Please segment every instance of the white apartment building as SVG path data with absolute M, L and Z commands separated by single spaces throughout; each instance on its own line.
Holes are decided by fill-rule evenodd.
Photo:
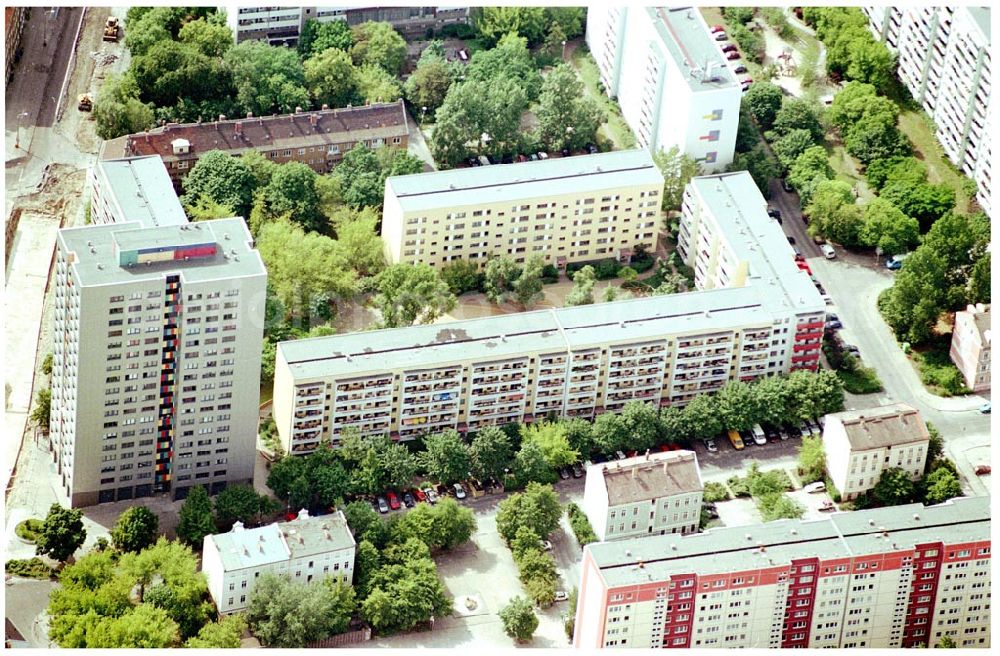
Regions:
M 230 483 L 252 483 L 256 448 L 260 359 L 267 273 L 243 218 L 157 226 L 144 223 L 150 215 L 139 212 L 139 221 L 60 229 L 56 249 L 51 426 L 51 446 L 62 489 L 74 507 L 168 493 L 182 499 L 193 484 L 205 485 L 214 494 Z
M 642 245 L 651 253 L 655 248 L 664 178 L 647 150 L 642 149 L 391 177 L 386 179 L 381 233 L 389 263 L 425 263 L 438 268 L 454 260 L 465 259 L 484 264 L 490 256 L 508 255 L 520 262 L 533 255 L 541 255 L 547 263 L 563 268 L 567 263 L 612 258 L 628 263 L 636 246 Z
M 638 144 L 655 152 L 676 147 L 699 162 L 703 171 L 708 173 L 724 171 L 733 160 L 742 92 L 741 87 L 696 7 L 639 7 L 609 3 L 588 8 L 586 42 L 597 64 L 607 94 L 618 101 L 624 118 L 635 134 Z
M 918 504 L 828 515 L 820 520 L 780 520 L 757 525 L 715 528 L 702 533 L 644 537 L 623 541 L 592 543 L 584 548 L 573 647 L 587 650 L 607 648 L 905 648 L 933 646 L 947 635 L 961 648 L 990 648 L 990 498 L 972 496 L 929 507 Z
M 990 41 L 990 7 L 893 6 L 863 7 L 869 19 L 870 29 L 899 56 L 898 76 L 932 118 L 937 128 L 936 136 L 950 160 L 978 184 L 977 200 L 987 214 L 991 214 L 991 175 L 989 115 L 991 84 Z
M 885 469 L 898 468 L 905 470 L 914 481 L 923 475 L 927 455 L 929 436 L 927 428 L 918 411 L 904 402 L 869 409 L 848 411 L 826 415 L 822 437 L 828 474 L 844 500 L 852 500 L 876 485 Z
M 700 266 L 698 291 L 589 306 L 569 307 L 453 322 L 283 342 L 277 348 L 273 413 L 285 452 L 309 453 L 325 440 L 337 444 L 346 427 L 405 440 L 448 428 L 474 431 L 485 425 L 532 421 L 546 415 L 591 417 L 606 411 L 618 411 L 631 399 L 663 405 L 683 405 L 698 395 L 715 391 L 730 380 L 747 380 L 816 366 L 826 307 L 806 273 L 794 267 L 793 254 L 778 225 L 766 216 L 766 205 L 748 173 L 742 172 L 693 180 L 684 221 L 687 232 L 731 249 L 739 274 L 727 269 L 729 260 L 712 259 L 707 272 Z
M 405 36 L 423 36 L 428 28 L 436 29 L 448 24 L 468 22 L 469 7 L 402 7 L 398 6 L 304 7 L 279 6 L 275 7 L 242 7 L 230 8 L 227 15 L 227 21 L 233 32 L 237 44 L 247 40 L 265 40 L 272 45 L 295 46 L 307 20 L 316 20 L 321 23 L 341 20 L 352 26 L 369 21 L 388 22 Z
M 651 453 L 588 467 L 584 492 L 583 509 L 600 541 L 620 540 L 649 535 L 682 534 L 698 531 L 704 487 L 694 451 L 675 451 Z
M 255 585 L 261 575 L 269 572 L 287 576 L 294 583 L 306 584 L 331 577 L 348 585 L 352 584 L 355 555 L 355 541 L 341 510 L 329 515 L 311 517 L 304 508 L 293 521 L 275 523 L 257 528 L 247 529 L 238 521 L 229 533 L 204 536 L 202 569 L 208 581 L 209 592 L 221 615 L 246 610 Z
M 138 221 L 148 227 L 187 224 L 188 220 L 183 208 L 172 186 L 172 182 L 160 156 L 152 155 L 119 159 L 98 160 L 90 173 L 91 189 L 91 223 L 97 225 Z
M 967 310 L 956 312 L 950 351 L 950 357 L 962 374 L 967 387 L 975 392 L 987 391 L 991 385 L 991 323 L 990 304 L 967 305 Z

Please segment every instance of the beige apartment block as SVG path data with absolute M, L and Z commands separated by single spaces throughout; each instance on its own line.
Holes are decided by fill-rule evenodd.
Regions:
M 546 263 L 563 268 L 567 263 L 612 258 L 628 263 L 637 245 L 654 251 L 664 178 L 647 150 L 631 150 L 519 163 L 486 166 L 391 177 L 386 180 L 382 227 L 387 259 L 391 263 L 425 263 L 438 268 L 461 258 L 483 264 L 491 257 L 505 255 L 521 262 L 533 255 L 541 255 Z
M 923 475 L 927 455 L 929 436 L 926 425 L 916 409 L 904 402 L 869 409 L 848 411 L 826 415 L 822 437 L 828 474 L 844 500 L 851 500 L 874 487 L 885 469 L 898 468 L 905 470 L 914 481 Z
M 205 485 L 213 494 L 231 483 L 252 483 L 256 450 L 260 360 L 267 273 L 243 219 L 237 218 L 159 226 L 138 221 L 62 229 L 59 233 L 55 257 L 52 397 L 50 442 L 59 483 L 74 507 L 168 493 L 182 499 L 193 485 Z
M 956 312 L 950 353 L 950 357 L 964 377 L 967 387 L 978 393 L 990 389 L 991 349 L 991 317 L 989 304 L 968 305 L 965 311 Z
M 698 529 L 704 489 L 695 452 L 680 449 L 676 451 L 651 453 L 588 467 L 585 486 L 583 508 L 600 542 L 651 535 L 694 533 Z
M 283 342 L 277 348 L 274 393 L 274 417 L 285 452 L 310 453 L 326 440 L 336 445 L 347 427 L 365 434 L 388 434 L 394 439 L 411 439 L 448 428 L 472 432 L 485 425 L 532 421 L 548 416 L 587 417 L 620 410 L 633 399 L 663 406 L 682 406 L 700 394 L 715 392 L 731 379 L 748 381 L 815 365 L 826 307 L 806 273 L 795 268 L 792 251 L 778 225 L 766 215 L 766 205 L 749 175 L 745 172 L 694 179 L 692 186 L 705 186 L 697 215 L 700 227 L 687 228 L 731 249 L 743 272 L 738 280 L 717 276 L 687 293 L 452 322 Z

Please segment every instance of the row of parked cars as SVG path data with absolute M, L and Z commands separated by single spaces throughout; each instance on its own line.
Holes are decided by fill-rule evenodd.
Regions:
M 724 438 L 728 440 L 736 450 L 743 450 L 748 444 L 765 445 L 768 441 L 785 440 L 796 437 L 806 437 L 821 434 L 822 430 L 819 422 L 810 420 L 798 425 L 791 424 L 779 427 L 759 424 L 755 424 L 751 429 L 742 431 L 730 430 L 725 432 Z M 708 439 L 704 441 L 707 451 L 714 453 L 719 450 L 715 439 Z
M 732 69 L 734 73 L 738 75 L 747 73 L 747 69 L 740 61 L 741 55 L 736 45 L 728 41 L 728 37 L 726 34 L 722 25 L 714 25 L 710 28 L 715 40 L 728 61 L 734 62 Z M 744 76 L 739 79 L 743 93 L 747 91 L 754 80 L 748 76 Z
M 471 167 L 487 166 L 498 164 L 506 164 L 518 162 L 537 161 L 545 160 L 549 159 L 549 153 L 542 151 L 526 154 L 506 154 L 501 156 L 489 155 L 472 156 L 466 159 L 466 164 Z M 585 154 L 595 154 L 599 152 L 598 148 L 593 144 L 587 144 L 583 151 L 575 153 L 569 149 L 562 149 L 559 154 L 563 157 L 568 157 L 574 155 Z

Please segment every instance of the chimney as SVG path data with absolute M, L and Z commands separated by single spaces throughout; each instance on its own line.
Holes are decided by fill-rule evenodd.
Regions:
M 302 508 L 299 512 L 296 519 L 307 519 L 309 518 L 309 514 L 307 509 L 306 508 Z
M 650 453 L 650 449 L 647 449 L 645 453 L 645 460 L 649 460 Z
M 251 112 L 247 112 L 246 117 L 248 119 L 252 118 L 253 117 L 253 113 Z
M 226 116 L 224 114 L 220 114 L 218 119 L 220 122 L 226 120 Z
M 316 127 L 318 123 L 318 115 L 314 113 L 312 113 L 309 117 L 311 126 Z
M 238 122 L 236 122 L 234 128 L 235 126 L 235 134 L 238 136 L 242 135 L 242 123 Z
M 232 531 L 233 532 L 239 532 L 244 530 L 244 526 L 242 522 L 238 521 L 236 521 L 233 526 Z
M 295 109 L 295 114 L 300 114 L 302 113 L 302 109 L 300 106 L 296 106 Z
M 327 110 L 329 109 L 329 105 L 325 103 L 321 106 L 322 111 L 323 110 Z

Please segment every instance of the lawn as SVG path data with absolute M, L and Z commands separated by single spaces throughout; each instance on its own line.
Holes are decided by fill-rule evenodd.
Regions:
M 959 371 L 950 358 L 950 344 L 951 332 L 935 337 L 930 343 L 912 348 L 908 354 L 911 361 L 917 370 L 924 385 L 933 394 L 944 397 L 967 394 L 972 392 L 964 385 L 964 379 Z
M 269 382 L 261 385 L 260 389 L 260 393 L 259 404 L 263 405 L 273 399 L 273 383 Z
M 574 50 L 571 61 L 585 87 L 587 94 L 598 102 L 605 115 L 606 121 L 600 128 L 609 139 L 616 150 L 634 148 L 636 143 L 634 135 L 624 120 L 616 103 L 600 90 L 600 72 L 590 54 L 581 45 Z
M 922 109 L 905 109 L 900 112 L 899 128 L 912 142 L 915 152 L 915 156 L 927 165 L 929 182 L 936 184 L 943 183 L 956 191 L 956 211 L 963 214 L 968 214 L 970 197 L 965 188 L 967 177 L 960 173 L 948 159 L 936 138 L 933 123 Z
M 829 163 L 835 173 L 835 178 L 848 183 L 858 192 L 859 201 L 867 201 L 875 196 L 869 187 L 866 178 L 857 170 L 857 162 L 852 156 L 848 154 L 844 146 L 838 141 L 833 141 L 828 148 L 829 158 Z M 828 139 L 835 139 L 834 135 L 828 135 Z

